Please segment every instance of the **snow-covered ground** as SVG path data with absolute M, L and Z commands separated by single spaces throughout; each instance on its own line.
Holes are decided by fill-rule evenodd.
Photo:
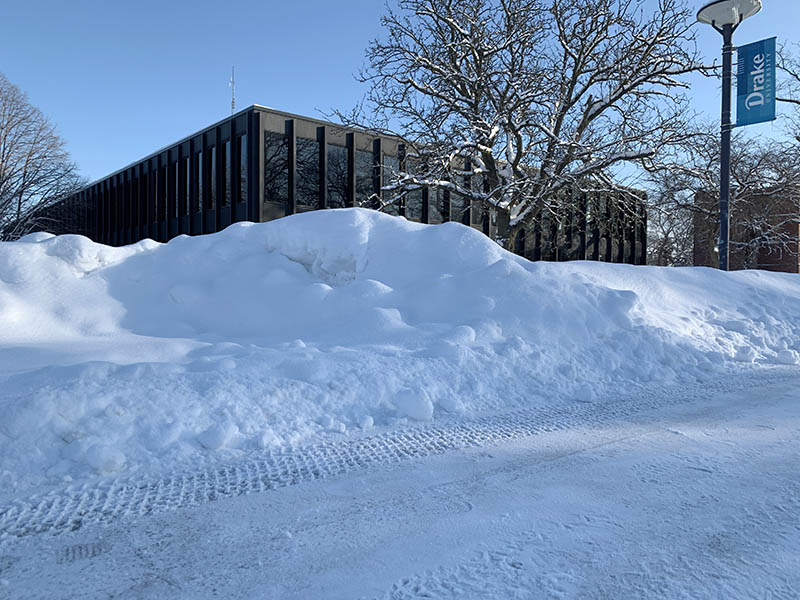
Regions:
M 732 391 L 663 398 L 664 406 L 617 418 L 613 403 L 601 404 L 570 427 L 417 460 L 359 468 L 330 479 L 314 480 L 272 491 L 219 499 L 196 506 L 119 518 L 101 525 L 83 521 L 56 536 L 45 533 L 0 542 L 0 597 L 12 599 L 135 598 L 322 600 L 355 599 L 409 600 L 414 599 L 487 600 L 571 598 L 590 599 L 796 599 L 800 594 L 800 443 L 800 378 L 783 372 L 784 381 Z M 37 511 L 41 524 L 47 511 Z
M 78 236 L 35 235 L 0 246 L 0 598 L 565 598 L 800 598 L 800 478 L 800 276 L 752 271 L 727 273 L 701 268 L 671 269 L 579 262 L 534 264 L 504 251 L 481 234 L 455 223 L 428 227 L 362 209 L 312 212 L 264 224 L 237 224 L 218 234 L 110 249 Z
M 151 476 L 242 459 L 259 452 L 286 450 L 325 440 L 358 437 L 430 422 L 445 424 L 511 410 L 593 403 L 610 396 L 711 380 L 770 364 L 797 365 L 800 351 L 800 277 L 749 271 L 725 274 L 709 269 L 664 269 L 590 263 L 532 263 L 508 253 L 476 231 L 454 223 L 427 227 L 359 208 L 308 213 L 264 224 L 237 224 L 218 234 L 110 249 L 78 236 L 34 234 L 0 249 L 0 502 L 68 484 L 122 476 Z

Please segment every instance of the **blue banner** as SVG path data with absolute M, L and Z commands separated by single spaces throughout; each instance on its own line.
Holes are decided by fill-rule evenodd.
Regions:
M 742 126 L 774 120 L 776 116 L 776 75 L 775 71 L 776 59 L 776 38 L 773 37 L 743 46 L 738 48 L 737 104 L 737 119 L 736 126 Z

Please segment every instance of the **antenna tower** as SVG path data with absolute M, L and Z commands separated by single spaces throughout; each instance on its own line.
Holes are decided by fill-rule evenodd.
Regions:
M 231 102 L 231 114 L 235 114 L 235 73 L 233 65 L 232 67 L 231 78 L 229 82 L 231 89 L 231 95 L 232 93 Z

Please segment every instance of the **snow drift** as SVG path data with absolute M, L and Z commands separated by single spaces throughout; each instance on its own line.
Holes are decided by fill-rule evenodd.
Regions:
M 728 273 L 702 268 L 672 269 L 582 262 L 532 263 L 506 252 L 475 230 L 453 223 L 428 227 L 360 208 L 307 213 L 264 224 L 239 223 L 217 234 L 191 238 L 183 236 L 163 245 L 148 240 L 122 248 L 106 247 L 79 236 L 35 234 L 0 248 L 0 498 L 59 482 L 101 475 L 160 470 L 233 457 L 253 449 L 301 444 L 321 435 L 351 435 L 375 427 L 389 427 L 547 403 L 611 401 L 610 393 L 716 377 L 749 364 L 797 364 L 800 359 L 800 276 L 753 271 Z

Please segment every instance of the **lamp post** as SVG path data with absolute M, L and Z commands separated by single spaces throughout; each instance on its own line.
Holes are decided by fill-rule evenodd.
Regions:
M 697 20 L 702 23 L 709 24 L 723 36 L 722 56 L 723 60 L 721 126 L 720 193 L 720 219 L 719 262 L 720 270 L 729 271 L 729 231 L 730 219 L 729 208 L 730 186 L 730 145 L 732 125 L 731 120 L 731 87 L 732 71 L 733 33 L 741 22 L 761 10 L 761 0 L 717 0 L 706 5 L 698 11 Z

